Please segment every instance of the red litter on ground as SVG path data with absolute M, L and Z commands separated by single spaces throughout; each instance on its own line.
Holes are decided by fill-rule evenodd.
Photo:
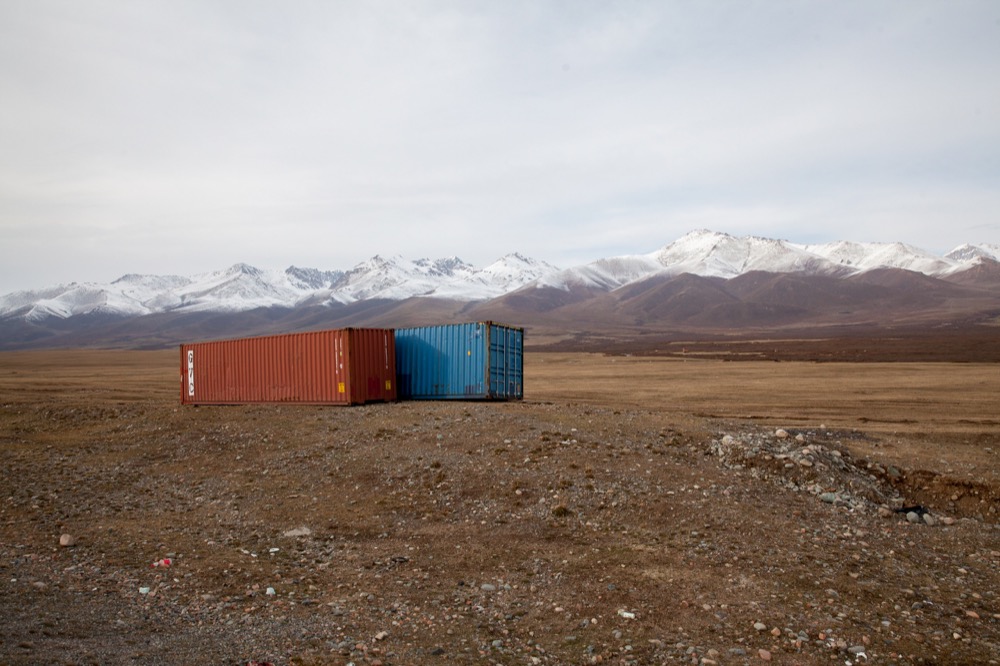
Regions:
M 169 558 L 164 558 L 155 562 L 150 566 L 155 567 L 170 567 L 173 561 Z

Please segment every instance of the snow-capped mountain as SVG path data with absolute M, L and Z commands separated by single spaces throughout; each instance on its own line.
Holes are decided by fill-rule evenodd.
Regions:
M 421 259 L 414 261 L 376 256 L 346 271 L 291 267 L 283 271 L 261 269 L 240 263 L 223 270 L 188 277 L 128 274 L 109 284 L 76 283 L 32 291 L 22 291 L 0 296 L 0 318 L 16 317 L 36 321 L 51 317 L 64 318 L 82 314 L 108 314 L 128 317 L 164 312 L 239 312 L 264 307 L 293 307 L 303 304 L 349 303 L 371 299 L 403 300 L 415 296 L 447 298 L 463 301 L 483 300 L 499 296 L 556 271 L 551 265 L 512 253 L 481 270 L 455 257 L 435 260 Z
M 698 229 L 651 253 L 605 258 L 580 266 L 562 270 L 544 262 L 513 253 L 480 270 L 456 257 L 433 260 L 376 256 L 347 270 L 324 270 L 291 266 L 283 271 L 262 269 L 244 264 L 189 277 L 128 274 L 109 284 L 79 283 L 0 295 L 0 319 L 34 321 L 88 314 L 101 314 L 126 317 L 169 312 L 242 312 L 259 308 L 346 304 L 375 299 L 401 301 L 415 296 L 471 302 L 487 301 L 525 288 L 585 289 L 589 292 L 608 292 L 655 276 L 666 277 L 687 273 L 698 276 L 729 279 L 754 271 L 844 277 L 876 269 L 897 268 L 939 277 L 967 270 L 985 261 L 1000 261 L 1000 245 L 962 245 L 941 258 L 903 243 L 860 243 L 844 241 L 826 244 L 804 245 L 754 236 L 739 237 Z
M 937 257 L 918 248 L 901 243 L 861 243 L 842 241 L 825 244 L 803 245 L 785 241 L 754 236 L 736 237 L 723 233 L 698 229 L 652 253 L 644 255 L 632 255 L 600 260 L 561 271 L 536 282 L 535 286 L 568 289 L 579 286 L 612 290 L 630 283 L 655 276 L 670 276 L 685 273 L 705 277 L 733 278 L 754 271 L 838 276 L 843 277 L 881 268 L 898 268 L 935 276 L 945 275 L 970 268 L 982 259 L 1000 260 L 1000 246 L 985 245 L 963 245 L 943 257 Z
M 900 268 L 930 275 L 944 274 L 955 268 L 956 262 L 947 258 L 937 257 L 915 247 L 901 243 L 857 243 L 845 241 L 840 241 L 832 243 L 804 246 L 804 250 L 846 269 L 853 274 L 879 268 Z
M 973 263 L 982 258 L 1000 261 L 1000 245 L 986 244 L 975 245 L 967 244 L 963 244 L 945 255 L 945 258 L 960 264 L 964 264 Z

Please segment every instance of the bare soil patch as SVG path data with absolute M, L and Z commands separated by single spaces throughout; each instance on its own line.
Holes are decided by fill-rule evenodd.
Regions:
M 831 664 L 1000 663 L 999 382 L 995 363 L 732 363 L 716 359 L 529 352 L 526 358 L 526 400 L 518 403 L 420 402 L 329 408 L 267 405 L 201 408 L 180 407 L 177 352 L 84 352 L 0 353 L 0 664 L 248 664 L 569 664 L 752 663 Z

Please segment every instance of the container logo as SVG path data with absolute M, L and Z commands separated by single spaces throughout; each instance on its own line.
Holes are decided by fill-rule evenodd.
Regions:
M 188 396 L 193 397 L 195 393 L 194 374 L 194 350 L 189 350 L 187 354 L 187 360 L 188 368 L 187 372 L 188 384 Z

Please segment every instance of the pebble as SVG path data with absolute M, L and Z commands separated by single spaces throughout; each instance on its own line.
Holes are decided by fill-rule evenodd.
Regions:
M 762 648 L 758 650 L 758 655 L 761 660 L 766 661 L 770 661 L 772 657 L 771 651 Z
M 937 525 L 937 521 L 935 517 L 928 513 L 923 514 L 923 522 L 929 526 L 933 526 Z
M 765 631 L 767 628 L 766 624 L 765 624 L 761 622 L 756 622 L 753 626 L 755 630 L 760 631 Z
M 919 514 L 915 512 L 911 511 L 906 514 L 906 520 L 911 523 L 915 524 L 921 522 L 921 518 Z
M 485 583 L 480 586 L 480 590 L 490 592 L 496 591 L 496 586 L 492 584 L 486 583 Z
M 775 436 L 780 439 L 784 439 L 788 438 L 789 434 L 786 430 L 778 428 L 775 432 Z
M 287 531 L 283 533 L 283 536 L 288 537 L 295 537 L 310 536 L 313 532 L 307 527 L 304 526 L 296 528 Z
M 73 547 L 77 545 L 77 541 L 76 537 L 70 534 L 61 534 L 59 541 L 59 545 L 62 547 Z

